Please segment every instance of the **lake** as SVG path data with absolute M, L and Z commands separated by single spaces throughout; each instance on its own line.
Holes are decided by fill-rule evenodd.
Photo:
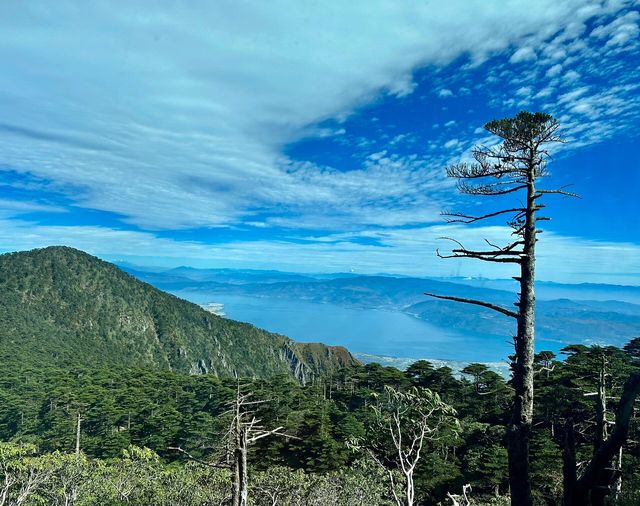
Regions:
M 269 298 L 261 298 L 223 293 L 181 290 L 172 292 L 177 296 L 199 304 L 212 303 L 222 303 L 228 318 L 246 322 L 267 330 L 286 335 L 299 342 L 321 342 L 331 345 L 341 345 L 347 347 L 350 351 L 397 357 L 493 362 L 504 360 L 513 350 L 508 338 L 486 335 L 469 335 L 437 327 L 414 317 L 400 312 L 375 309 L 355 309 L 329 304 Z

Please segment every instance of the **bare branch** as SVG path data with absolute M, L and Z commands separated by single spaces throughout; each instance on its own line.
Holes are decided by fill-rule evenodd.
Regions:
M 453 255 L 442 255 L 438 249 L 436 252 L 437 256 L 441 258 L 473 258 L 488 261 L 507 263 L 520 263 L 519 258 L 511 258 L 503 259 L 498 257 L 504 256 L 519 257 L 525 253 L 522 251 L 512 251 L 512 248 L 516 246 L 520 241 L 517 241 L 504 248 L 498 248 L 497 250 L 487 251 L 468 250 L 461 242 L 453 238 L 447 237 L 441 237 L 440 239 L 448 240 L 455 243 L 460 247 L 452 250 Z
M 265 437 L 272 435 L 276 435 L 292 439 L 300 440 L 302 438 L 282 432 L 281 431 L 285 428 L 281 426 L 269 431 L 262 432 L 251 438 L 247 438 L 247 443 L 251 444 Z
M 205 466 L 213 468 L 220 468 L 227 469 L 228 465 L 213 463 L 205 461 L 194 456 L 190 453 L 180 447 L 171 447 L 171 446 L 167 448 L 173 450 L 180 452 L 185 455 L 191 460 Z
M 454 258 L 465 258 L 478 259 L 484 261 L 498 263 L 507 263 L 520 264 L 521 260 L 518 258 L 497 258 L 501 255 L 519 255 L 522 253 L 512 252 L 502 252 L 504 253 L 494 251 L 488 252 L 478 252 L 466 250 L 452 250 L 453 254 L 449 255 L 442 255 L 438 249 L 436 253 L 439 258 L 447 259 Z
M 488 240 L 485 237 L 484 241 L 490 246 L 496 248 L 496 249 L 504 252 L 509 251 L 510 251 L 515 247 L 519 245 L 524 245 L 524 241 L 516 241 L 504 247 L 501 247 L 497 245 L 492 243 Z
M 493 185 L 490 184 L 486 185 L 472 185 L 459 181 L 457 185 L 458 190 L 462 193 L 472 195 L 495 196 L 503 195 L 512 193 L 527 187 L 527 184 L 520 184 L 517 186 L 503 190 L 495 190 Z
M 488 308 L 510 317 L 518 319 L 518 313 L 505 308 L 501 306 L 490 303 L 483 301 L 472 299 L 450 296 L 439 295 L 430 293 L 424 293 L 424 295 L 444 300 L 448 300 L 480 306 Z
M 449 223 L 471 223 L 504 214 L 514 212 L 523 213 L 521 212 L 526 212 L 526 208 L 514 208 L 510 209 L 507 209 L 487 214 L 480 216 L 472 216 L 461 213 L 446 212 L 440 213 L 446 217 L 446 221 Z M 450 219 L 447 217 L 456 218 L 458 219 Z
M 534 198 L 538 198 L 543 195 L 548 194 L 558 194 L 575 198 L 582 198 L 578 194 L 566 191 L 561 188 L 560 189 L 544 190 L 546 189 L 537 190 L 535 195 Z
M 510 168 L 504 168 L 498 165 L 490 167 L 483 163 L 471 164 L 461 163 L 447 167 L 446 172 L 448 177 L 463 179 L 473 179 L 489 177 L 500 177 L 515 172 Z

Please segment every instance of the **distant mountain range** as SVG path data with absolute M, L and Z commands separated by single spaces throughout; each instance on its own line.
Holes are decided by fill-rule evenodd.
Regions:
M 219 317 L 191 303 L 164 292 L 127 274 L 117 267 L 80 251 L 65 247 L 51 247 L 43 249 L 0 255 L 0 357 L 12 355 L 27 363 L 88 366 L 114 365 L 119 366 L 152 367 L 190 373 L 211 373 L 221 376 L 269 377 L 278 374 L 291 374 L 303 382 L 312 375 L 325 373 L 357 362 L 345 348 L 312 343 L 297 343 L 284 336 L 265 331 L 248 324 Z M 171 280 L 184 274 L 184 269 L 174 275 L 164 275 Z
M 484 308 L 429 298 L 422 294 L 427 292 L 480 299 L 510 307 L 514 304 L 516 284 L 512 281 L 461 278 L 445 279 L 433 279 L 387 276 L 366 276 L 347 274 L 317 276 L 266 271 L 237 271 L 230 269 L 211 269 L 205 270 L 181 268 L 152 273 L 130 270 L 131 273 L 163 289 L 177 291 L 184 290 L 247 295 L 254 297 L 301 300 L 319 303 L 327 303 L 356 308 L 377 308 L 404 312 L 440 327 L 469 333 L 508 337 L 513 331 L 513 321 Z M 537 286 L 538 304 L 537 335 L 544 340 L 567 344 L 574 343 L 605 343 L 621 345 L 640 333 L 640 305 L 634 303 L 640 300 L 640 287 L 597 284 L 565 284 L 538 282 Z
M 538 280 L 536 284 L 536 296 L 538 300 L 570 299 L 575 300 L 613 300 L 629 302 L 635 304 L 640 304 L 640 286 L 617 285 L 592 283 L 585 283 L 571 284 Z M 442 278 L 442 280 L 464 284 L 470 286 L 501 290 L 512 290 L 514 286 L 514 280 L 477 278 L 460 278 Z

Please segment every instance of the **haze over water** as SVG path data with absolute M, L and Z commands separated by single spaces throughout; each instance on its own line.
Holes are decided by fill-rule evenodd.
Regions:
M 306 342 L 320 342 L 348 347 L 349 351 L 397 357 L 446 359 L 464 361 L 498 362 L 506 359 L 512 349 L 507 336 L 471 335 L 438 327 L 402 312 L 373 309 L 346 308 L 338 305 L 272 298 L 261 298 L 223 293 L 182 290 L 173 293 L 178 296 L 199 304 L 219 302 L 224 304 L 224 310 L 228 318 L 247 322 L 270 331 L 286 335 L 297 341 Z M 546 349 L 554 345 L 548 342 Z M 557 350 L 557 344 L 552 349 Z

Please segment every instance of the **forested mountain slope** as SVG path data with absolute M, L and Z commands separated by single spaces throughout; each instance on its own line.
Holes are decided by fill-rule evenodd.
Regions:
M 303 382 L 315 373 L 329 372 L 357 361 L 344 348 L 295 343 L 284 336 L 267 332 L 250 325 L 218 317 L 193 304 L 163 292 L 130 276 L 113 265 L 69 247 L 51 247 L 30 251 L 0 255 L 0 355 L 20 357 L 26 362 L 41 362 L 59 365 L 108 365 L 150 367 L 189 373 L 213 373 L 219 376 L 231 376 L 237 373 L 243 376 L 266 377 L 283 373 L 293 374 Z

